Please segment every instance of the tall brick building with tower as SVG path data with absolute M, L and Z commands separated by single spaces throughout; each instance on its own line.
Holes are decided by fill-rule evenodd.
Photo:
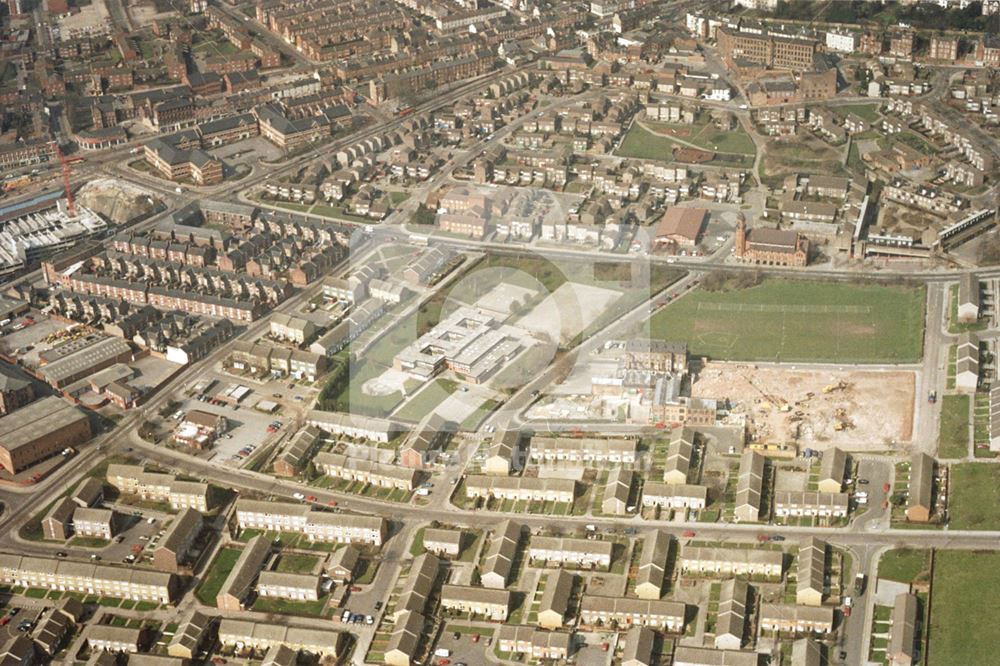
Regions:
M 737 222 L 736 235 L 735 256 L 743 262 L 762 265 L 804 267 L 808 264 L 809 241 L 796 231 L 767 228 L 747 229 L 745 220 L 741 219 Z

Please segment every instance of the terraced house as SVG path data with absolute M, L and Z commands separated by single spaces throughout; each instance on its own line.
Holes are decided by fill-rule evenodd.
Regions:
M 487 498 L 521 501 L 545 501 L 571 503 L 575 497 L 576 481 L 564 479 L 546 479 L 531 477 L 501 477 L 477 475 L 471 475 L 466 478 L 466 494 L 470 499 Z
M 556 437 L 536 437 L 531 440 L 529 455 L 532 461 L 538 463 L 601 463 L 634 464 L 636 460 L 637 440 L 631 439 L 572 438 Z
M 773 499 L 775 517 L 804 516 L 834 518 L 847 517 L 849 505 L 849 499 L 846 493 L 828 493 L 813 491 L 775 491 Z
M 177 580 L 172 574 L 42 558 L 13 555 L 0 555 L 0 582 L 16 586 L 75 592 L 139 601 L 150 601 L 162 604 L 172 603 L 177 587 Z
M 612 559 L 614 543 L 573 538 L 532 536 L 530 544 L 528 555 L 533 562 L 539 562 L 549 566 L 573 565 L 583 567 L 610 567 Z
M 173 510 L 192 508 L 204 513 L 208 511 L 208 497 L 209 485 L 204 483 L 178 480 L 171 474 L 145 471 L 142 466 L 130 465 L 112 464 L 108 466 L 106 478 L 108 483 L 123 493 L 138 495 L 141 499 L 168 502 Z
M 722 574 L 727 576 L 735 575 L 762 576 L 780 578 L 783 570 L 784 557 L 781 551 L 754 549 L 691 547 L 682 548 L 679 558 L 679 564 L 683 573 L 715 575 Z
M 648 600 L 592 595 L 584 595 L 581 600 L 580 617 L 582 624 L 592 626 L 606 626 L 614 624 L 621 626 L 639 626 L 658 627 L 671 632 L 683 632 L 685 616 L 685 604 L 680 602 L 655 600 Z
M 250 500 L 238 500 L 236 506 L 236 517 L 239 528 L 302 534 L 312 541 L 344 543 L 364 543 L 380 546 L 387 533 L 387 524 L 384 518 L 313 511 L 309 506 Z
M 358 481 L 384 488 L 391 488 L 410 491 L 416 487 L 417 474 L 415 470 L 398 466 L 379 463 L 371 460 L 350 457 L 340 454 L 325 452 L 315 455 L 313 462 L 325 475 L 349 481 Z
M 509 613 L 511 600 L 511 593 L 505 590 L 499 590 L 472 586 L 452 585 L 442 585 L 441 590 L 441 605 L 443 609 L 456 611 L 484 617 L 489 620 L 502 622 L 506 621 Z

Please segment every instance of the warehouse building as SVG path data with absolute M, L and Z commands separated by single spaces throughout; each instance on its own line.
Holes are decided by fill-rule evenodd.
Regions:
M 91 438 L 90 423 L 85 413 L 60 398 L 52 396 L 40 399 L 10 414 L 0 417 L 0 466 L 12 474 L 16 474 L 41 461 L 61 453 L 64 449 L 79 446 Z

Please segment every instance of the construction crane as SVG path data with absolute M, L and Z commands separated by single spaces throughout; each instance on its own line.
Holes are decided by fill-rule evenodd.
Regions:
M 68 215 L 72 218 L 76 218 L 75 206 L 70 184 L 70 169 L 69 164 L 61 150 L 57 141 L 50 141 L 60 161 L 61 165 L 64 188 L 67 202 L 67 209 Z

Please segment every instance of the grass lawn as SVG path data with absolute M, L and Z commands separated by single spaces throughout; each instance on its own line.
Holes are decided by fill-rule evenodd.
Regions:
M 109 540 L 97 537 L 81 536 L 76 536 L 70 540 L 69 544 L 70 546 L 87 548 L 103 548 L 110 544 Z
M 652 338 L 687 341 L 692 354 L 739 361 L 913 362 L 920 359 L 922 352 L 925 290 L 921 287 L 898 287 L 769 279 L 756 287 L 718 292 L 696 291 L 676 301 L 653 316 L 648 330 Z
M 929 552 L 925 550 L 911 549 L 888 550 L 880 559 L 878 569 L 878 577 L 890 580 L 907 583 L 913 582 L 923 574 L 928 573 L 929 563 Z
M 839 105 L 831 106 L 831 110 L 839 116 L 845 118 L 852 113 L 860 117 L 864 120 L 870 123 L 874 122 L 880 118 L 878 110 L 878 104 L 850 104 L 846 105 Z
M 997 596 L 1000 592 L 1000 552 L 969 552 L 941 550 L 936 553 L 932 593 L 932 606 L 930 616 L 929 653 L 925 662 L 930 666 L 960 666 L 996 663 L 991 656 L 1000 637 L 1000 623 L 976 620 L 991 617 L 997 606 Z
M 756 148 L 750 136 L 740 129 L 725 131 L 720 130 L 710 125 L 690 139 L 690 143 L 697 145 L 705 149 L 725 153 L 748 155 L 755 155 Z
M 203 579 L 195 594 L 199 601 L 205 604 L 214 606 L 216 598 L 223 584 L 242 553 L 242 549 L 234 548 L 224 548 L 218 554 Z
M 431 412 L 458 389 L 457 383 L 447 379 L 439 378 L 422 388 L 414 395 L 394 414 L 395 418 L 411 421 L 418 422 Z
M 988 326 L 988 321 L 984 319 L 969 323 L 960 323 L 958 320 L 958 285 L 952 285 L 949 292 L 950 296 L 950 316 L 948 322 L 948 328 L 949 332 L 954 334 L 963 333 L 969 331 L 978 331 L 985 330 Z
M 993 530 L 1000 530 L 1000 467 L 994 464 L 969 462 L 951 466 L 950 487 L 950 529 Z
M 301 615 L 316 617 L 323 617 L 328 598 L 325 594 L 316 601 L 294 601 L 270 597 L 258 597 L 251 608 L 255 611 L 284 614 Z
M 938 456 L 942 458 L 961 458 L 968 455 L 969 433 L 969 419 L 970 399 L 968 395 L 945 395 L 942 399 L 942 409 L 939 438 Z
M 279 572 L 287 573 L 308 574 L 313 572 L 318 561 L 318 557 L 311 555 L 296 553 L 286 553 L 281 556 L 276 569 Z
M 669 138 L 656 135 L 634 122 L 617 150 L 616 155 L 633 158 L 656 160 L 670 163 L 673 159 L 673 148 L 675 144 Z

